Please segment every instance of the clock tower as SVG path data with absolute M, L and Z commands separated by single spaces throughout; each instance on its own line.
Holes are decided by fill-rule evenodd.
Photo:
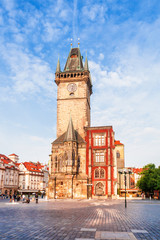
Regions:
M 101 197 L 105 198 L 117 195 L 117 187 L 116 162 L 114 156 L 114 150 L 115 146 L 114 141 L 114 132 L 111 126 L 90 127 L 90 96 L 92 93 L 92 86 L 87 57 L 86 57 L 84 66 L 83 63 L 79 47 L 77 48 L 71 48 L 63 71 L 61 71 L 59 59 L 58 60 L 55 76 L 55 81 L 57 85 L 57 138 L 52 143 L 52 148 L 50 156 L 49 169 L 48 198 L 75 198 L 79 199 L 103 196 Z
M 73 123 L 74 127 L 78 132 L 83 139 L 85 138 L 85 132 L 84 127 L 90 127 L 90 96 L 92 93 L 92 86 L 89 68 L 88 67 L 88 61 L 86 56 L 84 67 L 83 65 L 81 53 L 79 48 L 71 48 L 63 71 L 61 72 L 59 58 L 58 61 L 55 76 L 55 81 L 57 85 L 57 138 L 59 137 L 66 131 L 70 117 L 72 118 Z

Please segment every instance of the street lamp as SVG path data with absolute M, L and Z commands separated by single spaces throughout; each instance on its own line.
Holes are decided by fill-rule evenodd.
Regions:
M 130 169 L 124 169 L 122 170 L 117 171 L 120 173 L 118 174 L 124 174 L 124 178 L 125 190 L 125 208 L 127 208 L 127 204 L 126 195 L 126 187 L 127 185 L 126 176 L 128 173 L 130 177 L 131 172 L 132 173 Z

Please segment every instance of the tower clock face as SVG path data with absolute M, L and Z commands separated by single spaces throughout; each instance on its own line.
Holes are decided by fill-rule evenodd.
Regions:
M 68 84 L 67 88 L 69 92 L 75 92 L 77 89 L 77 85 L 75 83 L 72 83 Z

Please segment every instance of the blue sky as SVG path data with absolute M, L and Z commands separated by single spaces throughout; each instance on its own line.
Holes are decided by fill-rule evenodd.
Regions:
M 51 151 L 51 143 L 56 137 L 56 85 L 53 80 L 59 53 L 61 68 L 63 69 L 70 49 L 71 37 L 73 41 L 73 47 L 77 47 L 78 38 L 80 38 L 80 44 L 81 54 L 85 57 L 87 51 L 93 86 L 93 94 L 91 98 L 91 126 L 112 125 L 115 132 L 115 138 L 125 144 L 125 160 L 127 166 L 141 167 L 150 162 L 160 165 L 160 155 L 159 151 L 160 141 L 160 16 L 160 0 L 107 0 L 103 1 L 81 0 L 68 1 L 64 0 L 47 0 L 43 1 L 37 0 L 0 0 L 0 7 L 0 134 L 0 149 L 2 154 L 8 155 L 12 153 L 19 155 L 21 161 L 34 161 L 47 162 Z

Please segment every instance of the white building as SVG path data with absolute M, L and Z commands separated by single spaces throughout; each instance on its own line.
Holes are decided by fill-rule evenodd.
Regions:
M 15 163 L 10 159 L 4 155 L 0 154 L 0 194 L 4 194 L 8 195 L 11 194 L 13 195 L 16 191 L 17 193 L 19 182 L 19 169 L 16 163 Z
M 8 158 L 4 155 L 0 154 L 0 194 L 4 194 L 7 195 L 12 194 L 12 195 L 18 191 L 22 193 L 30 193 L 37 192 L 42 191 L 40 192 L 45 192 L 47 187 L 48 187 L 48 178 L 49 170 L 47 165 L 43 165 L 39 162 L 35 163 L 31 162 L 18 163 L 19 157 L 15 154 L 10 154 Z
M 29 193 L 41 191 L 41 192 L 45 192 L 45 190 L 48 185 L 48 170 L 47 166 L 43 165 L 42 165 L 38 162 L 39 163 L 28 162 L 24 162 L 19 165 L 19 191 L 25 193 Z

